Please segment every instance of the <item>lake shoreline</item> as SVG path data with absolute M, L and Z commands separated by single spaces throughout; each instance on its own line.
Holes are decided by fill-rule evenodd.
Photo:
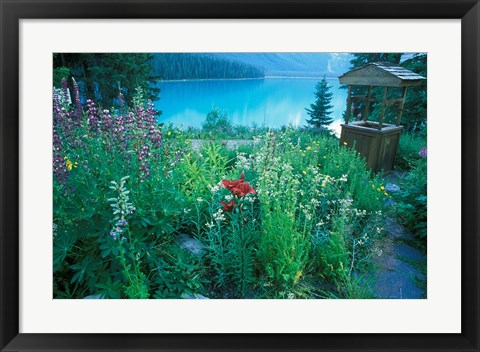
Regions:
M 159 84 L 163 83 L 178 82 L 185 82 L 208 81 L 245 81 L 254 80 L 277 79 L 303 79 L 320 80 L 324 77 L 292 76 L 264 76 L 266 77 L 250 78 L 223 78 L 201 79 L 188 79 L 166 80 L 162 80 L 158 82 Z M 338 76 L 334 78 L 325 78 L 328 80 L 338 80 Z

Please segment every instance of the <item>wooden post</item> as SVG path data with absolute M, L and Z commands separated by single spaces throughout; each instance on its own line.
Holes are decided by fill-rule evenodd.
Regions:
M 370 101 L 371 95 L 371 90 L 372 86 L 368 86 L 368 90 L 367 97 L 365 104 L 364 114 L 363 121 L 367 121 L 369 110 Z
M 398 109 L 397 115 L 396 126 L 399 126 L 400 124 L 403 111 L 403 109 L 406 97 L 407 89 L 407 87 L 403 87 L 402 98 L 402 100 Z
M 346 112 L 345 124 L 348 124 L 351 112 L 351 95 L 352 87 L 350 84 L 348 87 L 347 103 Z
M 385 112 L 386 102 L 388 95 L 388 86 L 384 87 L 384 95 L 382 105 L 382 110 L 381 115 L 379 121 L 379 128 L 377 129 L 381 130 L 383 126 L 383 121 Z

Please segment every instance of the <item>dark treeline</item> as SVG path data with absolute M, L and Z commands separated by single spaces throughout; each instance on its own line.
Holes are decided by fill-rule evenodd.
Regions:
M 160 90 L 156 86 L 158 79 L 152 72 L 152 54 L 140 53 L 53 53 L 53 83 L 55 87 L 60 88 L 62 78 L 68 79 L 70 86 L 73 78 L 79 83 L 82 100 L 92 99 L 106 108 L 110 108 L 116 101 L 121 92 L 126 102 L 131 102 L 137 87 L 142 87 L 147 99 L 157 100 Z
M 153 74 L 159 76 L 164 80 L 193 79 L 222 79 L 245 78 L 259 78 L 264 77 L 264 72 L 253 66 L 241 63 L 213 57 L 207 54 L 175 53 L 163 53 L 159 54 L 155 54 L 152 62 L 153 70 Z

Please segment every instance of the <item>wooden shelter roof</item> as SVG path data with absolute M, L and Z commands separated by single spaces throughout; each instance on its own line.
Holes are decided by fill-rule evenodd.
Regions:
M 402 67 L 386 62 L 376 62 L 374 63 L 370 63 L 347 72 L 341 76 L 339 78 L 341 84 L 374 86 L 397 87 L 417 86 L 421 84 L 426 78 Z

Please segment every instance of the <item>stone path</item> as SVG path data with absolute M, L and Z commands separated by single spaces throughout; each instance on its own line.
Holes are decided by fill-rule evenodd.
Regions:
M 253 145 L 256 143 L 252 140 L 240 139 L 233 140 L 235 139 L 230 139 L 228 140 L 221 140 L 222 145 L 229 149 L 234 149 L 239 146 L 244 145 Z M 193 139 L 192 142 L 192 149 L 197 151 L 201 148 L 200 147 L 206 143 L 208 143 L 208 140 L 197 139 Z
M 382 255 L 374 259 L 375 267 L 371 277 L 373 284 L 373 290 L 375 297 L 387 299 L 414 299 L 427 298 L 426 286 L 427 280 L 426 274 L 427 262 L 427 258 L 425 254 L 413 245 L 415 241 L 415 237 L 409 233 L 399 224 L 393 218 L 387 218 L 385 227 L 387 234 L 381 244 Z

